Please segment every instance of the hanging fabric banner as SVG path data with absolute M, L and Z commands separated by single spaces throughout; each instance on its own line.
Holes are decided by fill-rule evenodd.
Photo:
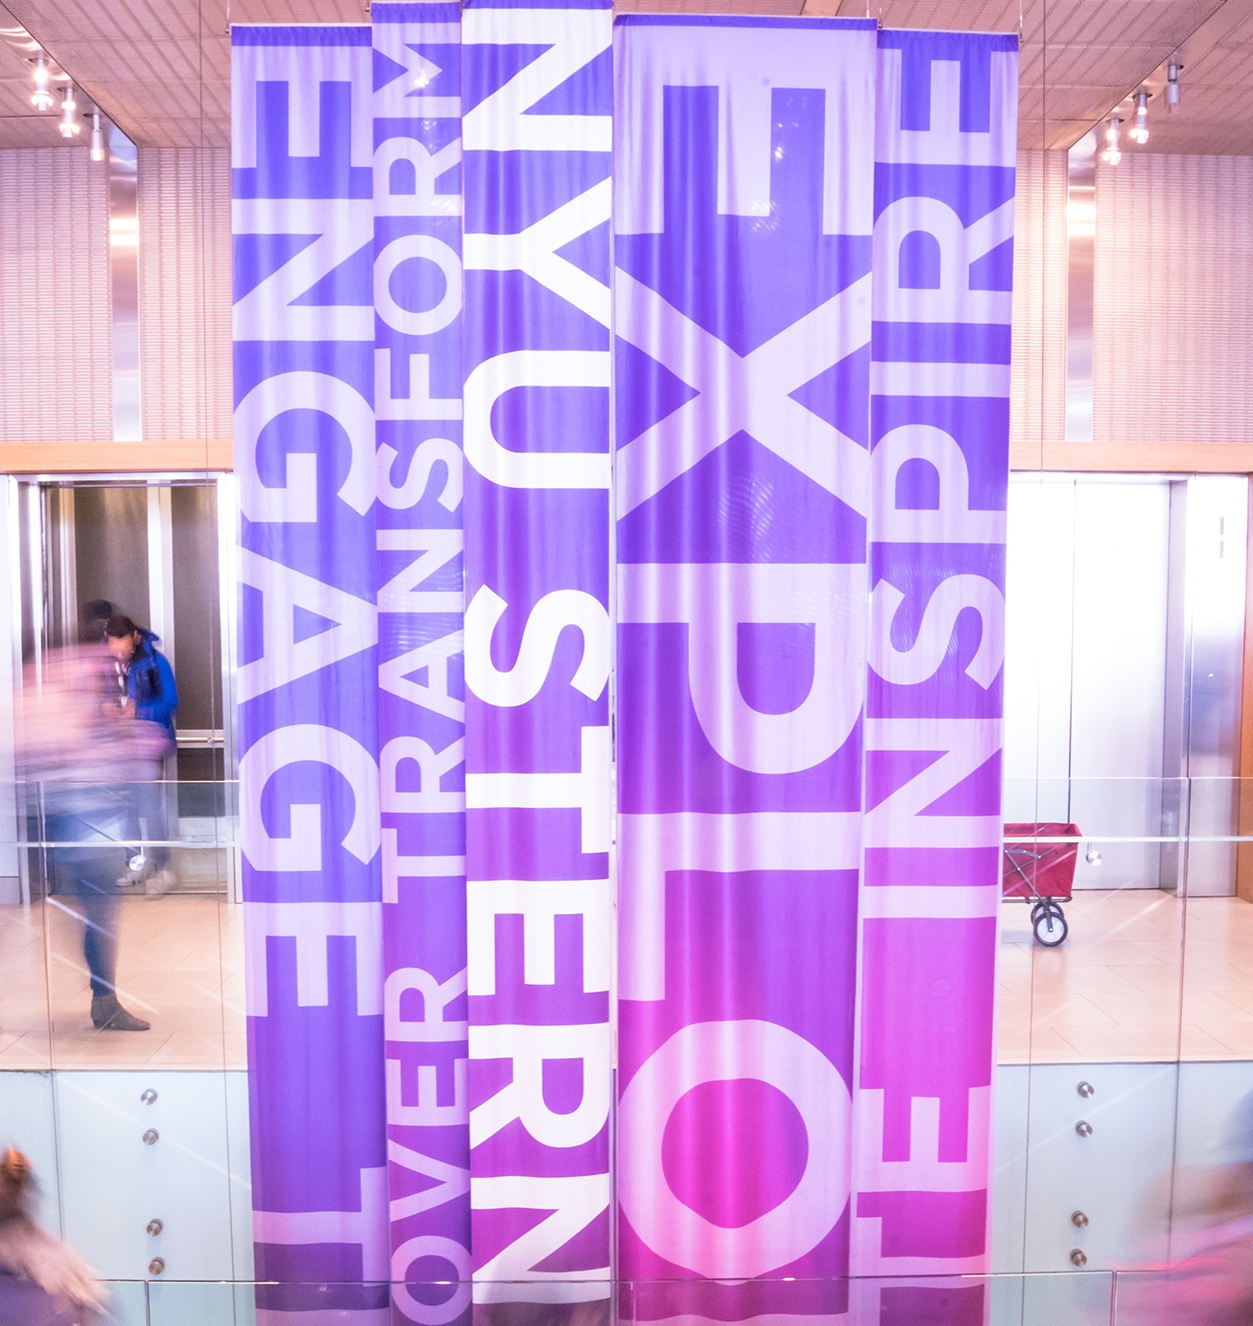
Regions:
M 997 920 L 1000 887 L 1002 675 L 1018 44 L 1014 36 L 884 31 L 879 35 L 872 354 L 871 563 L 860 1037 L 854 1179 L 853 1270 L 858 1275 L 935 1275 L 986 1271 Z M 883 1320 L 984 1321 L 983 1284 L 883 1289 Z
M 917 1280 L 986 1272 L 995 977 L 1017 45 L 1014 37 L 878 30 L 872 20 L 627 15 L 612 38 L 609 1 L 381 3 L 365 26 L 235 27 L 232 42 L 236 456 L 241 506 L 239 716 L 254 1213 L 261 1326 L 332 1311 L 350 1320 L 466 1326 L 472 1315 L 595 1326 L 609 1314 L 611 1113 L 616 1094 L 618 1315 L 639 1321 L 840 1315 L 868 1321 L 983 1320 L 984 1286 Z M 618 1060 L 611 1035 L 615 743 L 617 760 Z M 617 409 L 611 530 L 610 357 Z
M 465 325 L 466 761 L 471 1173 L 475 1301 L 510 1316 L 509 1304 L 581 1304 L 580 1321 L 596 1321 L 608 1307 L 611 1048 L 609 1002 L 611 964 L 609 674 L 609 245 L 611 137 L 610 0 L 568 0 L 548 8 L 472 0 L 463 12 L 463 86 Z
M 382 958 L 376 705 L 374 350 L 370 29 L 366 27 L 236 27 L 232 31 L 235 462 L 240 494 L 241 653 L 237 673 L 254 1242 L 258 1288 L 257 1322 L 275 1326 L 314 1311 L 372 1324 L 389 1321 Z
M 619 1263 L 625 1319 L 736 1319 L 845 1311 L 849 1190 L 864 673 L 875 22 L 869 20 L 619 17 L 616 38 L 616 203 L 619 927 Z
M 390 1163 L 392 1296 L 397 1318 L 430 1326 L 470 1321 L 469 1113 L 467 1068 L 462 541 L 461 384 L 460 5 L 374 3 L 371 13 L 373 34 L 375 381 L 378 493 L 379 724 L 388 1158 Z

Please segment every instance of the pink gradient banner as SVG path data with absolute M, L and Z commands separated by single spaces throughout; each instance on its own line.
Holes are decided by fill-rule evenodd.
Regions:
M 997 915 L 1000 894 L 1002 661 L 1018 55 L 1015 36 L 884 31 L 879 34 L 875 148 L 874 313 L 871 355 L 868 684 L 865 715 L 864 873 L 860 898 L 859 1049 L 854 1115 L 851 1271 L 860 1276 L 930 1276 L 987 1271 Z M 954 1321 L 982 1322 L 982 1296 L 966 1298 Z
M 619 915 L 619 1275 L 632 1283 L 621 1310 L 631 1320 L 841 1312 L 846 1307 L 858 884 L 861 838 L 871 266 L 874 21 L 625 17 L 617 25 L 618 188 L 616 193 Z
M 840 1314 L 874 1323 L 920 1311 L 982 1321 L 983 1286 L 955 1291 L 939 1277 L 985 1270 L 998 878 L 1003 559 L 1017 51 L 1013 38 L 882 31 L 863 21 L 628 16 L 618 20 L 616 213 L 619 914 L 619 1264 L 623 1317 L 639 1321 Z

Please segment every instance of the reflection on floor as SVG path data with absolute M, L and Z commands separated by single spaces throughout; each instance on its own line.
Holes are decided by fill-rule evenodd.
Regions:
M 1046 949 L 1032 942 L 1028 909 L 1020 903 L 1003 903 L 1000 955 L 999 1058 L 1004 1064 L 1043 1063 L 1253 1060 L 1253 905 L 1235 898 L 1194 898 L 1184 905 L 1174 895 L 1157 890 L 1079 891 L 1065 909 L 1070 935 L 1060 948 Z
M 1253 1060 L 1253 906 L 1234 898 L 1195 898 L 1187 904 L 1185 943 L 1184 907 L 1173 895 L 1156 890 L 1082 891 L 1065 908 L 1071 931 L 1065 945 L 1051 950 L 1032 943 L 1028 909 L 1018 902 L 1003 904 L 1000 955 L 1000 1063 L 1046 1063 Z M 170 896 L 156 900 L 133 896 L 122 900 L 119 978 L 123 1003 L 153 1024 L 145 1033 L 95 1032 L 90 1021 L 90 994 L 74 900 L 57 898 L 29 907 L 0 907 L 0 1069 L 242 1068 L 246 1066 L 242 910 L 218 896 Z
M 91 998 L 74 898 L 56 898 L 28 907 L 0 906 L 0 1069 L 242 1068 L 246 1066 L 242 910 L 217 896 L 168 896 L 160 899 L 129 897 L 121 900 L 119 983 L 122 1004 L 152 1024 L 149 1032 L 96 1032 L 90 1018 Z

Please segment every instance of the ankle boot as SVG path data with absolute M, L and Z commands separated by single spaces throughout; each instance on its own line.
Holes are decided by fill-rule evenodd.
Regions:
M 142 1031 L 150 1029 L 150 1023 L 135 1017 L 121 1006 L 115 995 L 93 996 L 91 1012 L 93 1024 L 98 1030 Z

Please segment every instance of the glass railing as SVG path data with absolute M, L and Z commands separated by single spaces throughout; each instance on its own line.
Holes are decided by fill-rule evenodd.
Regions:
M 0 1069 L 129 1069 L 150 1065 L 171 1069 L 242 1070 L 246 1064 L 243 938 L 238 840 L 238 784 L 221 781 L 78 785 L 65 781 L 0 784 Z
M 1244 1318 L 1201 1315 L 1222 1309 L 1224 1292 L 1232 1308 L 1240 1302 L 1238 1277 L 1182 1269 L 1075 1270 L 1050 1274 L 931 1277 L 794 1282 L 787 1298 L 799 1307 L 786 1317 L 795 1326 L 810 1321 L 828 1326 L 1044 1326 L 1164 1326 Z M 511 1301 L 510 1284 L 456 1283 L 255 1285 L 251 1282 L 150 1280 L 104 1282 L 113 1326 L 254 1326 L 271 1302 L 303 1306 L 319 1326 L 368 1320 L 375 1326 L 469 1321 L 472 1297 L 478 1310 L 491 1303 L 491 1320 L 540 1322 L 574 1326 L 609 1326 L 613 1322 L 673 1320 L 687 1315 L 671 1311 L 666 1319 L 655 1314 L 721 1291 L 745 1288 L 745 1282 L 667 1282 L 619 1281 L 603 1285 L 604 1298 L 587 1299 L 588 1281 L 555 1286 L 551 1303 Z M 767 1307 L 771 1306 L 770 1281 L 756 1281 Z M 571 1291 L 565 1302 L 557 1294 L 562 1288 Z
M 911 1294 L 944 1287 L 947 1305 L 934 1320 L 957 1323 L 1149 1322 L 1175 1296 L 1201 1291 L 1159 1269 L 1203 1253 L 1253 1160 L 1253 961 L 1253 884 L 1245 860 L 1253 835 L 1237 833 L 1241 801 L 1253 797 L 1253 780 L 1194 778 L 1005 780 L 1003 822 L 1016 826 L 1000 855 L 1006 884 L 1027 873 L 1040 896 L 1006 900 L 999 908 L 999 1047 L 989 1248 L 994 1276 L 951 1281 L 835 1282 L 784 1315 L 894 1323 L 928 1321 Z M 43 1184 L 40 1219 L 82 1251 L 109 1281 L 118 1322 L 252 1322 L 258 1304 L 286 1302 L 289 1288 L 253 1285 L 243 921 L 239 900 L 238 793 L 235 783 L 167 783 L 168 832 L 156 836 L 135 812 L 137 784 L 122 788 L 123 810 L 77 839 L 47 815 L 47 789 L 31 783 L 0 788 L 0 1080 L 0 1140 L 25 1150 Z M 65 852 L 107 857 L 109 925 L 117 938 L 113 990 L 121 1008 L 150 1027 L 141 1033 L 96 1025 L 90 935 L 101 913 L 59 866 Z M 716 1315 L 689 1303 L 690 1283 L 623 1281 L 612 1286 L 612 1310 L 621 1321 Z M 448 1320 L 454 1285 L 409 1286 L 426 1316 L 391 1309 L 391 1320 Z M 136 855 L 148 861 L 164 846 L 175 882 L 164 892 L 126 881 Z M 1041 943 L 1032 912 L 1051 901 L 1066 921 L 1062 943 Z M 555 1326 L 590 1326 L 602 1309 L 588 1302 L 550 1318 Z M 339 1311 L 339 1288 L 306 1286 L 301 1304 Z M 159 1239 L 145 1232 L 154 1218 L 164 1225 Z

